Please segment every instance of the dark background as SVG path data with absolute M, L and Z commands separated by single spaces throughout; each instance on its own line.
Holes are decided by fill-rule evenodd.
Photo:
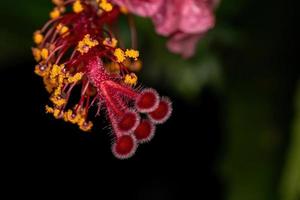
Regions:
M 172 116 L 166 124 L 158 127 L 154 140 L 140 147 L 134 157 L 128 160 L 116 160 L 110 152 L 111 138 L 103 117 L 96 119 L 92 133 L 83 133 L 73 126 L 52 118 L 44 113 L 44 106 L 48 101 L 48 95 L 43 87 L 42 80 L 33 73 L 35 64 L 30 52 L 32 33 L 46 21 L 52 5 L 47 1 L 5 2 L 2 9 L 0 35 L 2 39 L 0 52 L 1 116 L 1 136 L 3 177 L 8 176 L 5 180 L 7 188 L 17 191 L 26 190 L 23 194 L 34 195 L 38 190 L 46 195 L 71 186 L 73 192 L 88 188 L 88 194 L 95 193 L 99 199 L 114 198 L 147 200 L 192 199 L 271 200 L 277 199 L 300 200 L 300 179 L 296 184 L 295 191 L 289 191 L 292 187 L 288 182 L 286 177 L 299 175 L 297 161 L 292 175 L 286 174 L 286 163 L 293 163 L 287 158 L 295 158 L 300 155 L 290 156 L 290 148 L 298 132 L 293 128 L 297 121 L 297 112 L 294 108 L 299 69 L 296 63 L 295 40 L 295 6 L 292 1 L 267 0 L 263 1 L 250 1 L 226 0 L 222 1 L 217 11 L 217 25 L 199 45 L 197 56 L 187 61 L 168 53 L 164 46 L 165 40 L 155 35 L 151 24 L 148 20 L 137 19 L 140 26 L 140 49 L 145 58 L 140 80 L 146 85 L 157 88 L 160 93 L 172 98 L 174 111 Z M 187 82 L 193 79 L 190 72 L 206 74 L 208 63 L 213 63 L 211 69 L 217 69 L 206 76 L 197 75 L 196 82 Z M 158 51 L 164 56 L 153 59 L 154 51 Z M 187 78 L 178 80 L 178 74 L 184 74 Z

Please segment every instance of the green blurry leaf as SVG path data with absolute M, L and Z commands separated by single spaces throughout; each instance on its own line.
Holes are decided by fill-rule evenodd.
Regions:
M 286 163 L 284 170 L 282 181 L 281 190 L 281 194 L 282 200 L 299 200 L 300 198 L 300 82 L 299 82 L 296 94 L 295 101 L 295 114 L 293 122 L 292 131 L 292 133 L 290 139 L 290 145 L 288 151 Z

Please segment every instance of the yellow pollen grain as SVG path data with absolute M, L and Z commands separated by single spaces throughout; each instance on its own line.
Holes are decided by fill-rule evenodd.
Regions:
M 41 50 L 41 58 L 45 60 L 48 58 L 49 54 L 49 53 L 48 49 L 44 48 Z
M 47 104 L 45 107 L 46 113 L 53 113 L 54 111 L 54 109 L 53 108 L 48 106 Z
M 54 96 L 50 98 L 50 99 L 54 105 L 58 106 L 58 107 L 62 106 L 66 104 L 66 100 L 62 98 L 57 98 L 57 96 Z
M 118 42 L 115 38 L 109 39 L 111 38 L 105 38 L 103 41 L 103 45 L 109 46 L 114 48 L 115 47 L 117 46 Z
M 85 34 L 84 40 L 83 38 L 84 43 L 90 47 L 91 48 L 97 45 L 98 45 L 98 41 L 97 40 L 93 40 L 91 39 L 89 34 L 87 34 L 86 36 Z
M 44 37 L 41 33 L 40 31 L 36 31 L 33 36 L 33 41 L 34 39 L 35 44 L 39 45 L 40 44 L 43 42 Z
M 108 72 L 118 74 L 120 72 L 120 68 L 119 64 L 115 62 L 110 62 L 112 63 L 106 63 L 105 66 L 106 70 L 108 70 Z
M 63 74 L 59 74 L 58 77 L 58 84 L 61 85 L 65 82 L 64 81 L 65 75 Z
M 41 70 L 40 67 L 40 65 L 36 65 L 35 68 L 34 72 L 38 75 L 42 77 L 45 77 L 47 74 L 48 76 L 49 70 L 47 67 L 45 70 Z
M 126 56 L 130 58 L 132 58 L 136 60 L 137 60 L 137 59 L 139 56 L 139 51 L 131 49 L 127 49 L 125 53 Z
M 35 60 L 38 62 L 40 61 L 42 57 L 41 58 L 41 53 L 40 49 L 36 48 L 32 48 L 32 52 Z
M 112 4 L 107 2 L 107 0 L 100 0 L 99 7 L 103 10 L 107 12 L 108 12 L 112 11 L 113 7 L 113 5 Z
M 43 76 L 43 81 L 46 89 L 48 93 L 51 93 L 56 86 L 52 83 L 48 76 L 44 75 L 46 76 Z
M 83 75 L 83 73 L 79 72 L 81 73 L 76 73 L 75 75 L 68 78 L 68 82 L 71 83 L 73 83 L 81 80 Z
M 75 124 L 79 121 L 80 117 L 80 116 L 75 113 L 74 114 L 72 110 L 68 110 L 64 115 L 64 120 L 67 121 L 71 122 L 71 123 Z
M 80 126 L 85 125 L 83 124 L 87 121 L 81 116 L 82 117 L 78 120 L 77 125 Z
M 138 61 L 135 61 L 128 66 L 129 70 L 133 72 L 137 72 L 141 70 L 142 68 L 142 62 L 140 60 L 136 60 Z
M 116 58 L 118 63 L 120 63 L 124 61 L 125 59 L 125 54 L 123 50 L 119 48 L 117 48 L 116 50 L 115 48 L 114 55 Z
M 79 41 L 77 48 L 78 51 L 82 54 L 87 53 L 89 49 L 88 48 L 83 41 Z
M 87 114 L 87 110 L 85 108 L 81 108 L 79 111 L 80 115 L 84 118 L 85 118 Z
M 81 130 L 86 132 L 91 130 L 93 126 L 93 123 L 91 121 L 87 122 L 86 122 L 83 118 L 80 123 L 79 127 Z
M 51 19 L 55 19 L 61 16 L 59 15 L 61 14 L 59 9 L 58 8 L 54 8 L 50 13 L 50 17 Z
M 73 6 L 73 10 L 75 13 L 79 13 L 83 11 L 84 10 L 82 5 L 80 1 L 81 0 L 78 0 L 74 2 Z
M 62 116 L 63 112 L 62 111 L 56 108 L 55 107 L 53 114 L 53 116 L 57 119 L 61 118 L 63 115 Z
M 135 86 L 137 83 L 138 78 L 137 77 L 134 73 L 130 73 L 132 74 L 126 74 L 124 78 L 124 83 L 128 85 Z
M 79 41 L 77 48 L 78 51 L 82 54 L 86 53 L 88 52 L 90 48 L 97 46 L 99 44 L 97 40 L 92 40 L 89 34 L 88 34 L 84 36 L 83 40 Z
M 61 94 L 62 88 L 63 87 L 59 86 L 55 89 L 54 94 L 54 96 L 60 96 Z
M 35 74 L 40 75 L 38 76 L 43 76 L 41 72 L 40 67 L 41 66 L 37 65 L 35 67 L 35 71 L 34 69 Z
M 50 79 L 55 79 L 61 72 L 61 67 L 55 64 L 52 66 L 52 68 L 50 72 Z
M 59 24 L 56 28 L 58 32 L 62 35 L 69 31 L 69 28 L 68 27 L 61 24 Z

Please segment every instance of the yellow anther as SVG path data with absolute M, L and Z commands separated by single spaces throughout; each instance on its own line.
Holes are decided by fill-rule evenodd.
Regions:
M 62 87 L 60 84 L 54 91 L 54 96 L 56 96 L 56 97 L 61 95 L 62 91 Z
M 80 1 L 81 0 L 78 0 L 74 2 L 73 6 L 73 10 L 75 13 L 79 13 L 83 11 L 83 7 Z
M 90 47 L 91 48 L 99 44 L 97 40 L 93 40 L 91 39 L 89 34 L 87 34 L 86 36 L 85 34 L 84 40 L 83 38 L 84 43 Z
M 59 110 L 60 109 L 55 108 L 53 114 L 53 116 L 57 119 L 61 118 L 62 116 L 63 118 L 63 111 Z
M 61 106 L 65 105 L 66 104 L 66 100 L 64 99 L 59 99 L 61 100 L 57 100 L 55 104 L 60 107 Z
M 70 83 L 73 83 L 78 81 L 82 79 L 83 73 L 79 72 L 81 73 L 76 73 L 75 75 L 68 78 L 68 82 Z
M 128 66 L 128 69 L 133 72 L 137 72 L 141 70 L 142 68 L 142 62 L 140 60 L 136 60 L 138 61 L 135 61 Z
M 57 7 L 53 9 L 50 13 L 50 17 L 51 19 L 55 19 L 61 16 L 59 15 L 61 14 L 59 8 L 58 9 Z
M 41 58 L 45 60 L 48 58 L 49 54 L 49 53 L 48 49 L 44 48 L 41 50 Z
M 100 0 L 99 7 L 103 10 L 107 12 L 108 12 L 112 11 L 113 7 L 113 5 L 112 4 L 107 2 L 107 0 Z M 98 0 L 97 2 L 99 2 Z
M 46 89 L 48 93 L 52 93 L 53 89 L 56 88 L 56 85 L 52 83 L 51 79 L 49 79 L 49 77 L 45 75 L 44 77 L 43 75 L 43 81 Z
M 50 72 L 50 79 L 55 79 L 61 72 L 61 67 L 55 64 L 52 66 L 52 68 Z
M 38 75 L 42 77 L 46 76 L 49 72 L 49 70 L 46 66 L 40 65 L 36 65 L 35 67 L 35 71 L 34 72 Z
M 54 111 L 54 109 L 53 108 L 48 106 L 47 104 L 45 107 L 46 113 L 53 113 Z
M 138 78 L 137 77 L 134 73 L 129 73 L 131 74 L 126 74 L 124 78 L 124 83 L 128 85 L 135 86 L 137 83 Z
M 117 48 L 116 50 L 115 48 L 114 55 L 117 59 L 117 62 L 120 63 L 124 61 L 125 59 L 125 54 L 123 50 L 119 48 Z
M 52 113 L 55 118 L 58 119 L 62 117 L 63 115 L 63 111 L 59 110 L 60 109 L 49 107 L 47 104 L 45 107 L 46 113 Z
M 112 63 L 107 63 L 106 62 L 105 67 L 108 72 L 118 74 L 120 72 L 120 68 L 119 64 L 115 62 L 110 62 Z
M 125 59 L 122 63 L 127 69 L 131 64 L 132 63 L 130 59 Z
M 38 75 L 41 76 L 43 76 L 41 69 L 40 71 L 40 67 L 41 66 L 37 65 L 36 64 L 34 72 Z
M 88 109 L 82 107 L 80 110 L 80 113 L 83 118 L 86 118 L 88 113 Z
M 93 123 L 91 121 L 87 122 L 86 121 L 85 119 L 81 119 L 78 123 L 79 127 L 81 130 L 86 132 L 91 130 L 93 126 Z
M 59 74 L 58 79 L 58 84 L 61 86 L 64 82 L 64 80 L 66 76 L 63 74 Z
M 63 72 L 64 65 L 61 65 L 59 66 L 55 64 L 51 67 L 50 74 L 48 77 L 50 79 L 46 82 L 48 83 L 52 86 L 58 87 L 62 87 L 63 84 L 66 77 L 66 74 L 64 73 Z M 45 85 L 47 85 L 46 83 Z
M 35 33 L 34 31 L 33 39 L 34 41 L 37 45 L 42 43 L 44 38 L 44 37 L 41 33 L 40 31 L 36 31 Z
M 64 115 L 64 120 L 67 121 L 71 122 L 71 123 L 75 124 L 79 121 L 80 117 L 80 116 L 75 113 L 74 114 L 72 110 L 68 110 Z
M 63 98 L 56 96 L 51 97 L 50 99 L 53 103 L 54 104 L 59 107 L 65 105 L 66 104 L 66 100 Z
M 79 41 L 77 48 L 78 51 L 82 54 L 87 53 L 89 50 L 88 46 L 82 41 Z
M 49 94 L 50 93 L 51 93 L 55 87 L 55 85 L 53 85 L 50 81 L 50 80 L 47 76 L 43 76 L 43 81 L 45 88 Z
M 77 48 L 78 51 L 82 54 L 86 53 L 88 52 L 90 48 L 97 46 L 99 44 L 97 40 L 93 40 L 91 39 L 89 34 L 88 34 L 84 36 L 83 40 L 79 41 Z
M 120 9 L 121 13 L 126 14 L 130 13 L 129 12 L 128 10 L 125 6 L 121 6 Z
M 111 38 L 105 38 L 103 41 L 103 45 L 109 46 L 114 48 L 115 47 L 117 46 L 118 42 L 115 38 L 109 39 Z
M 84 117 L 83 119 L 82 115 L 78 121 L 77 120 L 77 125 L 80 126 L 82 126 L 86 121 Z
M 137 60 L 137 59 L 139 56 L 139 51 L 131 49 L 127 49 L 125 53 L 126 56 L 130 58 L 132 58 L 136 60 Z
M 63 25 L 61 23 L 59 24 L 58 25 L 56 28 L 58 32 L 62 35 L 68 32 L 69 30 L 69 28 L 68 27 Z
M 63 120 L 66 122 L 68 122 L 69 121 L 67 116 L 67 112 L 65 112 L 63 116 Z
M 36 48 L 32 48 L 32 52 L 35 60 L 38 62 L 41 60 L 41 53 L 40 49 Z

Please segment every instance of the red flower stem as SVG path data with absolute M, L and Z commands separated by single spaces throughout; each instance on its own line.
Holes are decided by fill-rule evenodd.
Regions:
M 100 85 L 100 90 L 102 91 L 104 99 L 107 105 L 107 107 L 113 108 L 112 109 L 112 110 L 116 115 L 121 116 L 124 114 L 114 103 L 114 102 L 110 95 L 109 95 L 107 90 L 104 84 L 102 83 L 104 83 L 103 81 Z
M 111 87 L 117 90 L 118 90 L 124 94 L 128 97 L 132 99 L 134 99 L 139 95 L 136 92 L 124 86 L 122 86 L 113 82 L 109 80 L 108 81 L 104 81 L 103 84 L 106 84 Z

